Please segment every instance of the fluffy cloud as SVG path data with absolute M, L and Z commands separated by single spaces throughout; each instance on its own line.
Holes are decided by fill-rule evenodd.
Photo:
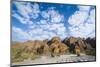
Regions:
M 43 24 L 47 24 L 47 20 L 40 20 L 40 22 L 38 23 Z
M 37 19 L 39 16 L 40 10 L 39 9 L 39 5 L 36 3 L 35 3 L 32 5 L 31 3 L 19 2 L 21 3 L 17 2 L 14 2 L 15 6 L 16 4 L 17 10 L 15 12 L 14 10 L 12 16 L 16 18 L 23 24 L 33 24 L 32 20 L 30 19 Z
M 70 16 L 67 22 L 68 25 L 64 25 L 67 23 L 64 23 L 65 17 L 65 16 L 60 13 L 59 10 L 58 10 L 54 7 L 48 7 L 47 9 L 43 10 L 41 10 L 39 5 L 38 3 L 22 2 L 14 2 L 13 5 L 14 3 L 17 9 L 12 11 L 12 17 L 14 17 L 19 20 L 21 24 L 25 24 L 26 27 L 27 25 L 27 29 L 23 29 L 23 27 L 20 27 L 19 29 L 18 25 L 14 26 L 13 25 L 12 32 L 12 38 L 16 40 L 22 41 L 29 40 L 34 40 L 36 39 L 41 40 L 46 39 L 50 39 L 55 36 L 58 36 L 63 39 L 64 38 L 68 36 L 69 38 L 69 36 L 80 37 L 95 37 L 95 9 L 91 9 L 91 7 L 89 6 L 77 6 L 78 10 L 74 12 L 74 14 Z
M 23 18 L 19 15 L 15 13 L 12 15 L 12 16 L 19 20 L 22 24 L 26 24 L 27 23 L 26 19 Z
M 52 9 L 47 12 L 50 14 L 52 24 L 53 23 L 57 23 L 62 22 L 64 17 L 62 17 L 64 16 L 58 13 L 60 12 L 53 10 L 55 9 Z
M 32 3 L 14 2 L 15 6 L 16 4 L 17 10 L 18 11 L 14 10 L 13 9 L 13 13 L 12 16 L 18 19 L 22 24 L 26 24 L 28 28 L 27 27 L 27 32 L 26 30 L 22 30 L 22 29 L 17 27 L 13 27 L 13 32 L 17 34 L 15 35 L 14 33 L 13 36 L 14 34 L 13 38 L 15 36 L 19 37 L 19 40 L 23 39 L 30 40 L 30 39 L 32 40 L 36 39 L 40 40 L 43 39 L 41 40 L 45 39 L 49 39 L 55 36 L 60 36 L 62 39 L 66 37 L 67 35 L 66 30 L 66 26 L 65 28 L 64 23 L 61 23 L 64 21 L 64 17 L 63 15 L 59 13 L 60 12 L 54 9 L 56 8 L 50 7 L 46 9 L 48 10 L 41 11 L 40 8 L 39 4 L 35 3 L 30 4 Z M 43 18 L 41 19 L 42 18 L 39 19 L 37 20 L 39 21 L 35 20 L 41 16 Z M 31 20 L 32 19 L 34 20 Z
M 48 21 L 50 16 L 49 13 L 46 11 L 42 11 L 41 14 L 44 19 L 48 19 Z
M 58 11 L 51 7 L 52 8 L 50 8 L 47 10 L 42 12 L 41 14 L 43 17 L 44 18 L 48 20 L 50 20 L 51 23 L 56 23 L 63 22 L 64 18 L 65 17 L 58 12 Z
M 41 38 L 39 39 L 49 39 L 55 36 L 60 36 L 62 39 L 66 37 L 67 36 L 66 32 L 66 27 L 65 29 L 64 24 L 60 23 L 61 24 L 48 24 L 42 25 L 38 25 L 38 27 L 34 26 L 33 29 L 32 27 L 30 31 L 29 29 L 29 33 L 33 36 L 31 37 L 35 37 L 35 39 L 39 37 Z M 65 35 L 66 33 L 66 36 L 63 35 Z
M 79 37 L 85 37 L 83 38 L 91 37 L 95 37 L 95 9 L 91 9 L 91 7 L 87 6 L 78 6 L 79 10 L 77 11 L 70 17 L 69 18 L 68 22 L 71 26 L 68 27 L 68 28 L 70 32 L 70 36 Z
M 32 39 L 31 38 L 31 36 L 25 31 L 24 31 L 20 28 L 16 27 L 12 27 L 12 39 L 16 41 L 17 38 L 17 41 L 28 40 Z
M 71 16 L 68 21 L 70 25 L 76 26 L 80 25 L 80 24 L 85 22 L 85 21 L 88 17 L 88 13 L 83 11 L 79 12 L 81 11 L 77 11 L 74 13 L 75 14 Z
M 78 6 L 78 7 L 80 11 L 84 11 L 88 12 L 89 11 L 91 7 L 89 6 Z

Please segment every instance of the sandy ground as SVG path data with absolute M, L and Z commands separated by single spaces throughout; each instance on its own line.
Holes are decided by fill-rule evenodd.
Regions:
M 77 57 L 76 55 L 72 54 L 68 55 L 61 55 L 58 57 L 53 57 L 45 56 L 41 56 L 41 57 L 34 60 L 29 60 L 31 59 L 25 60 L 22 62 L 12 63 L 12 65 L 23 65 L 36 64 L 41 64 L 52 63 L 56 63 L 69 62 L 76 62 L 89 61 L 95 61 L 95 56 L 90 56 L 82 54 L 80 55 L 82 56 Z

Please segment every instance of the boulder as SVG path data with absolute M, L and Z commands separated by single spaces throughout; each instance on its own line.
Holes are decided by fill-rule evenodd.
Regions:
M 51 55 L 54 56 L 59 56 L 61 54 L 65 54 L 67 52 L 68 48 L 68 46 L 61 42 L 60 38 L 58 37 L 53 37 L 51 40 L 50 51 L 51 49 Z
M 46 54 L 46 56 L 49 52 L 49 46 L 48 46 L 46 41 L 34 40 L 35 41 L 30 41 L 29 43 L 29 41 L 25 43 L 26 45 L 26 49 L 29 51 L 34 52 L 34 53 L 39 55 L 39 54 L 43 55 L 41 54 Z
M 75 46 L 79 46 L 80 50 L 80 52 L 84 52 L 84 51 L 87 46 L 85 42 L 82 38 L 70 37 L 68 39 L 67 37 L 64 41 L 64 42 L 68 47 L 69 45 L 69 51 L 73 53 L 75 53 Z

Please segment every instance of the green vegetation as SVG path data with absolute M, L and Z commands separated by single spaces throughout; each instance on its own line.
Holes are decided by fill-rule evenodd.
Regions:
M 37 55 L 31 52 L 26 52 L 24 49 L 20 48 L 12 48 L 12 62 L 21 62 L 25 60 L 29 59 L 33 60 L 39 57 L 39 55 Z
M 22 49 L 13 48 L 12 51 L 12 62 L 19 62 L 24 60 L 24 58 L 25 57 L 21 56 L 22 51 L 23 53 Z
M 12 60 L 13 64 L 15 62 L 21 62 L 25 60 L 29 59 L 33 60 L 40 57 L 42 55 L 49 56 L 53 57 L 58 56 L 65 54 L 69 54 L 72 53 L 78 55 L 76 56 L 80 56 L 80 54 L 84 52 L 85 53 L 87 54 L 85 55 L 91 55 L 95 56 L 96 54 L 95 47 L 96 43 L 95 45 L 95 39 L 87 39 L 85 40 L 81 38 L 76 38 L 72 37 L 64 39 L 64 41 L 61 41 L 59 37 L 53 37 L 50 41 L 46 40 L 42 41 L 40 40 L 28 41 L 23 43 L 21 42 L 13 42 L 12 45 L 12 49 L 11 47 L 12 51 Z M 91 42 L 92 41 L 94 42 Z
M 89 55 L 97 56 L 96 55 L 96 50 L 94 49 L 89 49 L 91 50 L 86 50 L 86 54 Z

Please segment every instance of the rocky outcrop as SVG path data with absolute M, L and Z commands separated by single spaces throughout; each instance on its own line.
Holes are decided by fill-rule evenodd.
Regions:
M 50 51 L 51 49 L 51 55 L 54 56 L 59 56 L 61 54 L 65 54 L 68 50 L 68 46 L 61 42 L 60 38 L 58 37 L 53 37 L 51 40 Z
M 33 52 L 35 54 L 48 55 L 49 53 L 49 46 L 48 46 L 46 41 L 35 40 L 33 41 L 28 41 L 24 43 L 25 47 L 26 47 L 26 51 L 31 52 Z
M 66 38 L 62 41 L 59 37 L 54 37 L 50 40 L 46 39 L 47 40 L 32 40 L 34 41 L 30 40 L 25 42 L 12 42 L 11 49 L 12 47 L 12 57 L 14 60 L 15 61 L 19 61 L 21 58 L 21 60 L 30 58 L 33 59 L 37 57 L 38 56 L 46 55 L 47 56 L 51 56 L 53 57 L 58 56 L 63 54 L 72 53 L 78 55 L 76 56 L 80 56 L 80 53 L 84 53 L 88 55 L 95 55 L 96 53 L 96 42 L 95 38 L 91 39 L 87 38 L 87 39 L 72 37 Z
M 82 38 L 81 38 L 69 37 L 71 38 L 66 38 L 64 41 L 65 44 L 69 46 L 69 48 L 70 52 L 75 53 L 75 49 L 74 51 L 76 45 L 77 46 L 79 47 L 81 52 L 84 52 L 85 48 L 87 47 L 85 42 L 84 42 Z

